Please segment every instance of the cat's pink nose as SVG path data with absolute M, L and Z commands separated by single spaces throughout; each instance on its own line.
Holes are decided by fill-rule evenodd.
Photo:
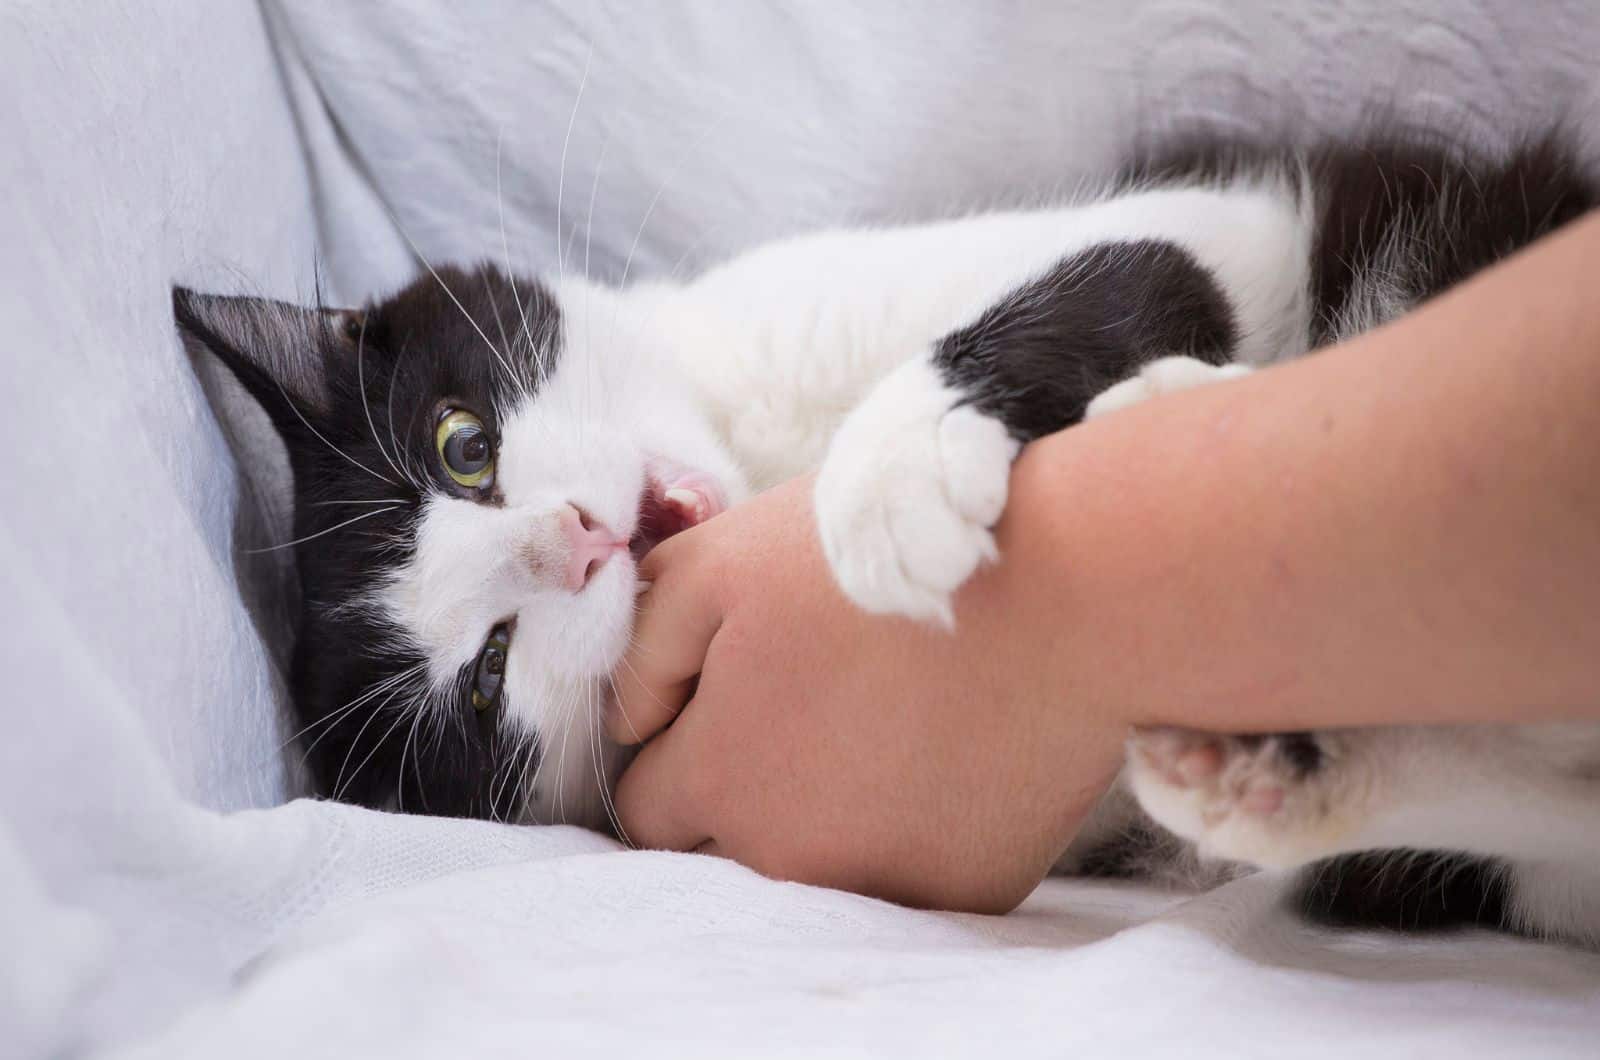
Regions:
M 564 584 L 567 589 L 574 592 L 580 591 L 613 555 L 628 552 L 628 539 L 621 538 L 577 508 L 569 504 L 560 511 L 559 524 L 568 549 L 565 567 Z

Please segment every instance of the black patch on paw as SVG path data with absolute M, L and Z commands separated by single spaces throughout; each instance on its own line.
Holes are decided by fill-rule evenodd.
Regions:
M 1459 853 L 1403 850 L 1346 855 L 1315 863 L 1307 869 L 1296 901 L 1302 913 L 1313 922 L 1334 927 L 1426 932 L 1475 927 L 1510 930 L 1507 919 L 1508 890 L 1506 865 L 1497 859 L 1481 858 Z

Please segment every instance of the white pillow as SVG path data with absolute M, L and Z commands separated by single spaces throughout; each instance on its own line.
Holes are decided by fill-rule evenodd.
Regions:
M 560 200 L 568 268 L 583 269 L 587 236 L 591 271 L 617 279 L 638 236 L 631 276 L 695 266 L 771 235 L 832 224 L 922 217 L 1049 196 L 1106 172 L 1134 138 L 1171 126 L 1216 125 L 1300 135 L 1351 128 L 1383 109 L 1492 144 L 1561 115 L 1593 120 L 1600 20 L 1589 0 L 1413 2 L 1362 0 L 1314 4 L 1234 4 L 1221 0 L 990 4 L 958 0 L 892 3 L 487 3 L 444 5 L 422 0 L 373 5 L 273 0 L 356 158 L 426 256 L 433 259 L 506 259 L 527 270 L 556 266 L 555 214 Z M 409 268 L 403 257 L 352 281 L 368 289 L 398 282 Z M 334 245 L 374 239 L 332 215 L 325 236 Z M 317 165 L 343 165 L 312 147 Z

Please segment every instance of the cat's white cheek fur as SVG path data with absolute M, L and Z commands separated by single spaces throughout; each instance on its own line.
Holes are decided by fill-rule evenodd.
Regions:
M 869 612 L 902 614 L 954 626 L 951 594 L 985 561 L 997 558 L 991 530 L 1005 506 L 1010 466 L 1019 448 L 1000 422 L 960 403 L 960 395 L 945 384 L 925 356 L 902 365 L 879 384 L 837 431 L 815 485 L 815 504 L 822 543 L 834 575 L 850 600 Z

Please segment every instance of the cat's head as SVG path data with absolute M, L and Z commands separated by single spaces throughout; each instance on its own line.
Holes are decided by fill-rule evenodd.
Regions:
M 469 272 L 447 268 L 361 310 L 306 309 L 282 302 L 174 291 L 174 313 L 185 338 L 219 356 L 262 404 L 286 444 L 294 477 L 294 546 L 303 599 L 292 670 L 292 694 L 313 775 L 322 794 L 365 804 L 438 814 L 603 823 L 600 789 L 618 754 L 604 739 L 599 721 L 634 620 L 637 556 L 663 537 L 709 517 L 745 490 L 735 469 L 639 318 L 614 293 L 542 286 L 486 266 Z

